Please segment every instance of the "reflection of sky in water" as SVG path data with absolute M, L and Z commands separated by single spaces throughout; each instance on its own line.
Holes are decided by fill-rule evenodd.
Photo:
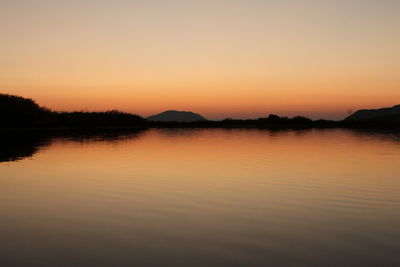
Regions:
M 4 162 L 0 164 L 0 235 L 0 258 L 5 260 L 6 266 L 36 265 L 45 266 L 116 266 L 130 265 L 149 266 L 153 265 L 190 266 L 299 266 L 317 266 L 398 265 L 400 210 L 400 181 L 399 177 L 400 149 L 398 135 L 390 134 L 357 132 L 346 130 L 271 131 L 259 130 L 224 130 L 216 129 L 184 130 L 158 129 L 138 133 L 108 136 L 94 135 L 37 137 L 28 150 L 44 144 L 35 155 L 16 162 Z

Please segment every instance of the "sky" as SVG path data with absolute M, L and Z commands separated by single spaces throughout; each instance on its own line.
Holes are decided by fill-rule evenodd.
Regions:
M 304 115 L 312 118 L 341 119 L 359 108 L 375 108 L 400 104 L 400 1 L 396 0 L 149 0 L 78 0 L 29 0 L 0 0 L 0 92 L 14 94 L 35 99 L 38 103 L 54 110 L 87 110 L 94 111 L 116 109 L 145 116 L 172 109 L 197 112 L 210 119 L 264 117 L 271 113 L 285 116 Z

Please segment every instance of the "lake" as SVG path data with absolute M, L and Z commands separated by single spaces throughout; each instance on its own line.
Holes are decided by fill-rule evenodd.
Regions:
M 331 130 L 276 131 L 258 130 L 188 129 L 154 129 L 140 132 L 120 134 L 43 137 L 39 134 L 13 135 L 4 139 L 0 159 L 0 266 L 260 266 L 400 266 L 400 134 Z

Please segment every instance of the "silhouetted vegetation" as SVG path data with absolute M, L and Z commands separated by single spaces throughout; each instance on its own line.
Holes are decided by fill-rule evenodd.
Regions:
M 51 116 L 51 113 L 48 109 L 41 107 L 31 99 L 21 97 L 13 95 L 0 94 L 0 125 L 4 127 L 24 127 L 35 126 L 47 123 Z
M 125 127 L 136 126 L 141 127 L 145 125 L 145 120 L 139 116 L 114 110 L 110 111 L 102 112 L 64 112 L 56 113 L 57 120 L 57 124 L 61 126 L 70 127 Z
M 105 128 L 112 127 L 146 127 L 146 122 L 144 119 L 137 115 L 122 112 L 114 110 L 103 112 L 56 112 L 40 106 L 31 99 L 29 99 L 13 95 L 0 94 L 0 127 L 7 128 L 52 128 L 56 127 L 79 128 L 84 128 L 101 127 Z
M 400 121 L 397 114 L 385 116 L 385 119 L 357 120 L 352 120 L 351 117 L 342 121 L 316 120 L 314 121 L 306 117 L 298 116 L 292 118 L 282 117 L 272 114 L 264 118 L 240 120 L 241 119 L 228 119 L 217 121 L 204 120 L 192 121 L 160 121 L 146 120 L 139 116 L 114 110 L 103 112 L 56 112 L 40 106 L 32 100 L 18 96 L 10 95 L 0 94 L 0 128 L 39 128 L 52 129 L 56 128 L 77 129 L 84 129 L 89 128 L 104 129 L 139 128 L 155 127 L 162 128 L 255 128 L 282 129 L 329 128 L 349 128 L 372 129 L 376 128 L 395 129 L 400 129 Z M 190 112 L 185 113 L 195 114 Z

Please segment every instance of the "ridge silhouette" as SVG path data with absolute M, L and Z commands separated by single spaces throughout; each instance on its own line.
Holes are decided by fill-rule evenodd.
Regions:
M 150 121 L 168 121 L 185 122 L 206 121 L 208 120 L 204 118 L 204 117 L 196 113 L 188 111 L 183 111 L 169 110 L 158 114 L 147 117 L 146 119 Z
M 138 115 L 114 110 L 102 112 L 88 112 L 84 111 L 66 112 L 57 112 L 41 106 L 31 99 L 19 96 L 6 94 L 0 94 L 0 128 L 7 129 L 30 129 L 34 128 L 45 129 L 96 129 L 105 131 L 107 129 L 140 129 L 152 127 L 169 128 L 268 128 L 272 129 L 287 128 L 297 129 L 310 128 L 381 128 L 400 129 L 400 104 L 391 108 L 387 108 L 376 110 L 362 110 L 358 111 L 341 121 L 321 120 L 314 120 L 301 116 L 296 116 L 292 118 L 282 117 L 272 114 L 265 118 L 253 119 L 226 119 L 218 121 L 207 120 L 199 114 L 186 111 L 179 111 L 169 110 L 145 119 Z
M 386 108 L 377 109 L 359 110 L 347 117 L 346 120 L 369 121 L 367 120 L 384 121 L 395 121 L 400 122 L 400 105 L 397 105 L 392 107 Z

